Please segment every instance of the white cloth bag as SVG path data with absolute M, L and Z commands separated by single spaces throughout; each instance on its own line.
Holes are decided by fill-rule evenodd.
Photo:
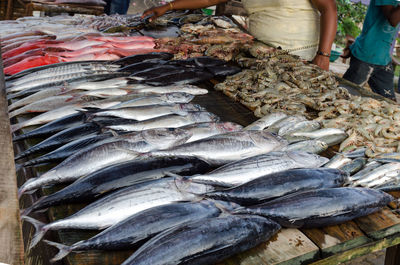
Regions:
M 273 47 L 280 47 L 284 50 L 288 50 L 291 53 L 297 55 L 306 60 L 312 60 L 318 49 L 320 29 L 320 16 L 319 12 L 312 4 L 310 0 L 242 0 L 243 5 L 249 15 L 249 30 L 251 34 L 259 40 Z

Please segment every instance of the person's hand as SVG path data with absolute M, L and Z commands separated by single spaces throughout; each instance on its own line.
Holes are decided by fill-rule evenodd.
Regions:
M 316 65 L 325 70 L 329 71 L 329 60 L 330 58 L 326 56 L 320 55 L 316 55 L 312 61 L 312 63 Z
M 163 15 L 168 11 L 169 11 L 169 6 L 167 5 L 162 5 L 164 6 L 154 7 L 149 9 L 144 11 L 144 12 L 141 17 L 142 18 L 146 17 L 150 15 L 152 15 L 149 19 L 149 21 L 152 21 L 158 17 L 162 16 Z

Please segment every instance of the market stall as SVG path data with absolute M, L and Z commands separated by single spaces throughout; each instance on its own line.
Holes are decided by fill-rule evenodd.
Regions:
M 139 259 L 141 253 L 151 253 L 142 262 L 151 263 L 150 259 L 181 254 L 160 249 L 157 241 L 181 239 L 175 243 L 190 246 L 190 236 L 172 228 L 177 219 L 160 231 L 152 232 L 146 226 L 164 227 L 151 217 L 174 211 L 164 207 L 183 207 L 181 201 L 190 201 L 187 207 L 199 207 L 204 203 L 216 213 L 207 212 L 207 218 L 196 223 L 188 215 L 188 223 L 179 223 L 187 231 L 206 234 L 209 229 L 228 241 L 215 245 L 205 253 L 195 253 L 184 258 L 204 258 L 224 264 L 334 264 L 399 244 L 400 217 L 392 197 L 379 189 L 387 191 L 397 198 L 398 146 L 395 137 L 399 106 L 374 94 L 375 99 L 360 97 L 369 94 L 362 90 L 347 89 L 331 74 L 302 61 L 298 58 L 256 42 L 226 17 L 209 17 L 199 14 L 177 13 L 163 17 L 151 24 L 143 23 L 139 17 L 100 17 L 76 19 L 54 18 L 59 24 L 74 25 L 74 29 L 67 32 L 49 34 L 50 26 L 42 36 L 18 47 L 3 46 L 4 72 L 8 75 L 3 97 L 8 99 L 8 115 L 11 119 L 21 208 L 24 223 L 26 251 L 30 256 L 26 263 L 47 264 L 52 257 L 67 264 L 120 264 L 128 259 Z M 78 242 L 106 233 L 122 235 L 140 232 L 123 230 L 142 220 L 149 234 L 125 239 L 102 245 L 105 236 L 87 249 Z M 272 211 L 284 212 L 292 197 L 306 204 L 291 209 L 286 217 L 277 215 Z M 368 119 L 371 114 L 383 120 L 392 114 L 393 120 L 374 127 Z M 170 24 L 179 29 L 179 37 L 157 37 L 161 33 L 169 33 Z M 285 183 L 274 183 L 283 169 L 292 172 Z M 387 264 L 396 264 L 396 248 L 388 250 Z M 279 188 L 277 195 L 265 195 L 256 191 L 264 185 L 270 191 Z M 364 129 L 354 125 L 355 115 L 363 116 Z M 317 182 L 315 174 L 310 172 L 324 172 L 325 181 Z M 15 189 L 9 189 L 14 205 L 13 210 L 17 212 Z M 152 161 L 151 168 L 160 172 L 153 175 L 143 168 Z M 22 30 L 33 24 L 28 20 L 20 20 Z M 5 181 L 15 187 L 15 175 L 7 174 L 14 182 Z M 235 190 L 239 184 L 247 193 L 243 194 Z M 140 173 L 132 179 L 132 167 Z M 246 232 L 238 233 L 235 227 L 246 228 Z M 327 203 L 320 206 L 312 203 L 320 200 Z M 154 237 L 143 245 L 139 242 L 149 237 Z M 377 164 L 374 169 L 368 167 L 367 162 Z M 378 113 L 376 105 L 385 109 Z M 207 244 L 199 239 L 199 247 Z M 8 171 L 15 165 L 8 162 Z M 327 181 L 331 173 L 334 182 Z M 121 166 L 129 171 L 126 176 Z M 353 103 L 343 109 L 344 103 Z M 206 197 L 212 200 L 198 202 Z M 298 209 L 299 216 L 292 215 Z

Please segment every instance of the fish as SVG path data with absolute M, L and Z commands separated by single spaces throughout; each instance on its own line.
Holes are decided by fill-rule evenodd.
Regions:
M 101 230 L 114 225 L 132 215 L 151 208 L 158 206 L 180 201 L 188 201 L 197 199 L 199 195 L 215 189 L 213 187 L 201 184 L 192 183 L 188 180 L 169 178 L 160 179 L 146 182 L 127 187 L 109 194 L 102 198 L 88 205 L 74 214 L 66 218 L 58 220 L 49 224 L 45 224 L 27 216 L 23 216 L 22 220 L 29 222 L 34 225 L 36 232 L 28 248 L 34 247 L 43 237 L 48 230 L 73 229 L 82 229 Z
M 22 60 L 12 65 L 5 67 L 3 70 L 6 75 L 11 75 L 16 74 L 26 69 L 34 68 L 35 67 L 50 64 L 58 63 L 63 61 L 62 57 L 44 55 L 46 56 L 32 56 Z
M 318 154 L 328 149 L 328 145 L 324 142 L 319 140 L 304 140 L 306 141 L 301 141 L 296 143 L 292 143 L 282 150 L 287 151 L 303 151 L 311 153 L 315 153 Z
M 337 169 L 323 168 L 303 168 L 299 169 L 291 169 L 270 174 L 265 175 L 240 185 L 224 190 L 212 192 L 205 195 L 208 198 L 234 202 L 243 205 L 252 205 L 257 204 L 293 193 L 298 192 L 323 188 L 330 188 L 339 187 L 343 185 L 347 179 L 348 175 L 346 172 Z
M 47 54 L 43 48 L 38 48 L 36 49 L 30 50 L 18 55 L 7 59 L 3 61 L 3 67 L 7 67 L 19 62 L 29 57 L 34 56 L 43 56 Z
M 169 84 L 190 84 L 198 82 L 210 80 L 213 76 L 212 74 L 205 72 L 189 71 L 185 71 L 187 72 L 181 73 L 169 74 L 158 77 L 152 78 L 145 80 L 145 83 L 154 86 L 161 86 Z
M 277 121 L 267 128 L 267 132 L 268 131 L 275 133 L 278 133 L 279 130 L 284 127 L 288 126 L 292 126 L 297 123 L 302 121 L 306 121 L 307 119 L 303 116 L 299 115 L 295 115 L 293 116 L 288 116 L 282 119 Z
M 290 142 L 295 141 L 313 139 L 315 139 L 323 141 L 329 145 L 330 146 L 335 145 L 342 142 L 342 141 L 348 137 L 348 135 L 343 130 L 334 128 L 324 128 L 322 129 L 310 132 L 296 132 L 291 134 L 291 135 L 285 138 Z
M 205 111 L 200 105 L 186 104 L 170 104 L 168 105 L 155 105 L 135 107 L 130 107 L 115 109 L 108 109 L 97 112 L 91 115 L 95 117 L 115 117 L 135 120 L 142 121 L 163 116 L 172 114 L 183 115 L 187 115 L 189 111 Z
M 178 67 L 170 65 L 157 65 L 157 66 L 137 72 L 134 73 L 129 76 L 131 77 L 138 80 L 143 80 L 148 79 L 153 77 L 157 77 L 163 75 L 173 72 L 180 72 L 186 68 L 180 67 Z
M 194 57 L 193 60 L 199 67 L 213 67 L 220 66 L 226 64 L 226 61 L 216 58 L 208 56 L 201 56 L 197 57 Z
M 353 186 L 364 186 L 368 184 L 370 182 L 383 177 L 386 175 L 391 174 L 399 174 L 400 172 L 400 163 L 398 162 L 393 162 L 391 163 L 385 164 L 376 168 L 362 176 L 361 176 L 359 180 L 355 181 L 352 185 Z
M 106 42 L 115 42 L 122 43 L 120 42 L 149 41 L 154 41 L 154 38 L 147 36 L 87 36 L 86 38 L 90 40 Z M 173 58 L 173 54 L 163 53 L 152 53 L 148 54 L 145 54 L 134 58 L 144 60 L 153 56 L 155 58 L 163 58 L 161 57 L 169 58 Z M 127 60 L 129 59 L 124 59 Z
M 153 60 L 158 59 L 158 60 L 167 61 L 173 58 L 173 54 L 164 52 L 152 52 L 154 53 L 140 54 L 125 57 L 120 59 L 113 62 L 112 63 L 117 65 L 121 65 L 125 66 L 134 64 L 136 63 L 145 62 L 149 60 Z
M 125 72 L 130 72 L 132 75 L 132 73 L 141 71 L 145 70 L 149 68 L 153 68 L 153 67 L 165 64 L 167 61 L 159 59 L 152 59 L 142 62 L 134 63 L 120 68 L 118 71 Z
M 243 126 L 230 122 L 225 122 L 221 123 L 221 122 L 218 123 L 212 122 L 204 123 L 197 123 L 190 125 L 185 126 L 180 128 L 190 132 L 192 135 L 187 141 L 187 143 L 195 141 L 209 137 L 215 135 L 229 132 L 238 131 L 242 130 Z
M 381 191 L 367 188 L 355 188 L 344 187 L 340 188 L 327 188 L 300 192 L 284 196 L 271 201 L 241 209 L 235 210 L 234 213 L 262 215 L 277 222 L 284 227 L 303 228 L 309 228 L 322 227 L 339 224 L 356 218 L 370 214 L 379 210 L 395 199 L 392 196 Z
M 255 156 L 251 156 L 247 158 L 237 161 L 235 161 L 220 167 L 206 174 L 192 176 L 191 178 L 194 182 L 220 186 L 229 188 L 243 184 L 268 174 L 271 174 L 291 169 L 302 168 L 312 168 L 319 167 L 327 162 L 327 158 L 318 155 L 297 151 L 291 151 L 287 152 L 283 151 L 275 151 Z
M 75 90 L 95 90 L 99 89 L 116 88 L 122 87 L 126 86 L 129 80 L 128 78 L 124 77 L 117 77 L 115 78 L 108 79 L 101 81 L 97 81 L 87 82 L 76 84 L 70 84 L 65 88 L 65 92 L 67 92 Z
M 9 112 L 19 108 L 43 99 L 54 96 L 61 92 L 63 90 L 60 86 L 58 87 L 54 87 L 39 91 L 31 95 L 18 100 L 12 103 L 12 104 L 8 106 L 8 110 Z
M 110 132 L 106 132 L 101 134 L 95 135 L 83 136 L 66 144 L 63 145 L 55 150 L 45 154 L 37 158 L 32 159 L 26 162 L 21 166 L 25 167 L 32 166 L 40 164 L 62 161 L 76 152 L 78 152 L 83 149 L 91 145 L 114 136 L 114 134 Z
M 360 158 L 356 158 L 351 162 L 349 163 L 344 165 L 344 166 L 338 168 L 344 171 L 350 173 L 348 174 L 352 175 L 362 169 L 367 162 L 367 159 L 363 157 L 358 157 Z
M 76 40 L 74 41 L 69 41 L 51 44 L 46 45 L 47 47 L 51 47 L 62 48 L 70 50 L 76 50 L 91 46 L 100 45 L 104 44 L 105 43 L 101 41 L 83 40 Z
M 174 93 L 156 94 L 144 95 L 144 96 L 127 100 L 111 107 L 112 109 L 116 109 L 125 107 L 146 106 L 152 105 L 171 104 L 175 103 L 178 104 L 183 104 L 188 103 L 194 99 L 194 95 L 192 94 L 185 93 L 179 92 L 172 92 Z
M 233 255 L 255 247 L 261 243 L 269 240 L 280 228 L 278 224 L 266 218 L 258 216 L 245 215 L 241 216 L 229 215 L 227 216 L 196 221 L 181 225 L 161 233 L 154 237 L 137 250 L 121 265 L 127 265 L 131 264 L 139 265 L 150 264 L 155 265 L 178 264 L 196 264 L 200 265 L 215 264 Z
M 31 191 L 46 185 L 61 183 L 65 182 L 74 181 L 81 177 L 111 165 L 137 158 L 139 154 L 159 149 L 163 149 L 184 143 L 190 136 L 188 133 L 180 129 L 167 129 L 161 128 L 121 135 L 113 138 L 106 142 L 99 143 L 92 147 L 81 151 L 69 157 L 58 165 L 37 178 L 32 178 L 25 182 L 18 190 L 20 196 L 27 191 Z
M 276 112 L 269 114 L 261 118 L 249 125 L 244 128 L 244 130 L 262 130 L 283 119 L 287 117 L 287 116 L 285 113 L 281 112 Z
M 21 129 L 29 126 L 45 124 L 50 122 L 79 112 L 85 108 L 107 108 L 117 104 L 122 101 L 96 101 L 94 102 L 89 102 L 82 104 L 75 104 L 69 105 L 49 111 L 36 116 L 28 120 L 15 124 L 11 124 L 11 132 L 15 132 Z
M 221 65 L 223 66 L 218 66 L 206 67 L 206 68 L 212 75 L 217 76 L 226 76 L 233 75 L 237 73 L 241 72 L 242 69 L 240 67 L 225 65 Z
M 149 153 L 148 155 L 155 157 L 164 156 L 194 156 L 204 160 L 216 166 L 225 164 L 234 161 L 257 155 L 266 153 L 283 148 L 287 145 L 286 141 L 268 132 L 260 131 L 239 131 L 237 132 L 230 132 L 213 136 L 188 143 L 169 149 Z
M 92 201 L 100 196 L 115 190 L 125 187 L 148 181 L 165 177 L 167 172 L 171 172 L 177 174 L 184 174 L 188 176 L 195 174 L 205 173 L 213 168 L 206 162 L 196 158 L 186 157 L 182 158 L 168 157 L 154 158 L 143 160 L 134 160 L 120 163 L 94 172 L 88 175 L 83 177 L 61 190 L 49 195 L 40 197 L 35 203 L 24 211 L 22 215 L 26 215 L 31 212 L 47 208 L 51 206 Z
M 234 204 L 230 204 L 222 201 L 202 201 L 198 202 L 183 202 L 173 203 L 152 208 L 133 215 L 98 234 L 90 239 L 78 242 L 71 246 L 67 246 L 53 242 L 44 241 L 50 245 L 59 248 L 60 252 L 51 261 L 56 261 L 61 259 L 73 251 L 91 250 L 93 249 L 110 250 L 131 249 L 146 239 L 150 238 L 159 233 L 169 229 L 191 221 L 198 221 L 213 217 L 218 217 L 222 212 L 231 210 L 238 206 Z
M 78 4 L 98 6 L 106 6 L 107 4 L 105 1 L 101 0 L 84 0 L 84 2 L 81 0 L 55 0 L 54 4 Z
M 216 122 L 220 119 L 217 116 L 211 113 L 202 111 L 203 112 L 189 112 L 189 114 L 184 116 L 173 114 L 159 117 L 147 120 L 125 125 L 115 125 L 107 126 L 105 127 L 112 130 L 121 131 L 139 131 L 157 128 L 177 128 L 185 126 L 196 123 L 211 122 Z
M 154 87 L 150 86 L 140 87 L 133 87 L 133 89 L 131 89 L 137 93 L 156 93 L 158 94 L 173 93 L 177 92 L 190 94 L 195 95 L 203 95 L 208 93 L 208 89 L 203 89 L 195 86 L 189 85 L 168 85 L 170 86 Z M 129 89 L 129 87 L 126 88 Z
M 349 181 L 352 182 L 358 180 L 371 171 L 376 168 L 382 165 L 382 163 L 375 161 L 371 161 L 366 164 L 365 165 L 363 169 L 359 171 L 355 174 L 349 177 Z
M 43 46 L 44 44 L 48 45 L 51 44 L 55 44 L 60 43 L 60 41 L 50 40 L 42 39 L 44 40 L 34 40 L 26 42 L 18 47 L 15 48 L 2 53 L 2 56 L 3 60 L 6 59 L 16 56 L 29 50 L 40 48 L 41 48 L 45 47 Z
M 298 132 L 309 132 L 317 130 L 321 128 L 321 124 L 317 121 L 313 121 L 302 121 L 294 124 L 290 124 L 279 129 L 278 134 L 279 135 L 284 137 L 286 135 L 290 135 L 291 133 Z
M 343 167 L 343 166 L 351 163 L 353 159 L 349 158 L 343 154 L 339 154 L 341 153 L 337 154 L 330 159 L 329 162 L 324 165 L 324 167 L 333 168 L 339 168 Z
M 381 186 L 387 185 L 388 184 L 393 183 L 397 184 L 399 182 L 400 178 L 400 171 L 395 171 L 384 175 L 383 177 L 373 180 L 369 182 L 362 186 L 369 188 L 375 188 Z

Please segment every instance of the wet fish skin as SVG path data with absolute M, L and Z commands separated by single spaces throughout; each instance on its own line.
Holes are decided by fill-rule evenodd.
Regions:
M 196 158 L 185 158 L 163 157 L 161 158 L 154 158 L 143 160 L 135 160 L 121 163 L 100 170 L 83 177 L 59 191 L 47 196 L 43 196 L 24 212 L 24 216 L 32 211 L 44 209 L 48 207 L 68 203 L 78 203 L 84 201 L 89 201 L 93 200 L 99 196 L 111 191 L 128 186 L 147 181 L 164 177 L 166 172 L 170 172 L 187 176 L 198 174 L 205 173 L 212 169 L 210 165 L 203 161 Z
M 370 214 L 382 208 L 394 199 L 392 196 L 381 191 L 365 188 L 347 188 L 330 188 L 307 191 L 292 194 L 264 203 L 237 210 L 235 212 L 239 213 L 256 214 L 268 217 L 277 222 L 284 227 L 304 228 L 325 227 L 323 226 L 333 225 L 348 221 L 352 219 Z
M 198 82 L 203 81 L 209 80 L 214 76 L 210 73 L 205 72 L 189 71 L 185 71 L 187 72 L 171 74 L 154 78 L 149 79 L 145 81 L 145 83 L 154 86 L 161 86 L 169 84 L 189 84 Z
M 207 197 L 217 199 L 230 201 L 238 203 L 242 205 L 252 205 L 293 193 L 298 192 L 323 188 L 330 188 L 339 187 L 343 185 L 347 179 L 348 175 L 346 172 L 337 169 L 321 168 L 304 168 L 300 169 L 291 169 L 266 175 L 232 188 L 220 191 L 212 192 L 206 195 Z
M 239 216 L 230 215 L 225 217 L 211 218 L 182 225 L 159 234 L 145 244 L 140 248 L 129 258 L 122 265 L 128 265 L 132 264 L 139 265 L 149 264 L 156 265 L 179 264 L 191 264 L 201 265 L 214 264 L 233 255 L 244 251 L 266 241 L 280 229 L 279 225 L 272 221 L 259 216 L 251 216 L 247 215 Z
M 374 169 L 382 165 L 382 163 L 375 161 L 370 161 L 372 162 L 368 162 L 364 167 L 364 168 L 352 176 L 349 177 L 349 181 L 352 182 L 357 180 Z
M 285 135 L 289 135 L 295 132 L 308 132 L 317 130 L 321 128 L 321 124 L 319 122 L 312 120 L 314 121 L 310 121 L 306 120 L 308 121 L 301 121 L 297 123 L 293 124 L 290 124 L 279 129 L 278 134 L 279 135 L 284 137 Z
M 307 119 L 303 116 L 299 115 L 296 115 L 292 116 L 288 116 L 274 123 L 266 129 L 267 131 L 275 133 L 278 133 L 279 130 L 287 126 L 292 126 L 292 125 L 302 121 L 306 121 Z
M 141 98 L 132 99 L 127 101 L 122 102 L 110 108 L 115 109 L 125 107 L 145 106 L 152 105 L 166 104 L 179 103 L 188 103 L 193 100 L 194 96 L 195 95 L 185 93 L 177 92 L 174 93 L 158 94 L 144 96 Z
M 287 117 L 287 116 L 285 113 L 281 112 L 275 112 L 277 113 L 272 113 L 265 116 L 261 118 L 244 128 L 244 130 L 262 130 L 283 119 Z
M 330 159 L 329 162 L 324 165 L 324 167 L 333 168 L 338 168 L 343 167 L 343 166 L 352 162 L 352 159 L 349 158 L 343 154 L 339 154 L 341 153 L 337 154 Z
M 284 152 L 286 151 L 276 151 L 251 157 L 224 165 L 206 174 L 200 175 L 196 175 L 190 178 L 195 182 L 221 186 L 222 187 L 232 187 L 240 185 L 258 178 L 262 176 L 296 168 L 312 168 L 319 167 L 328 161 L 328 159 L 317 155 L 304 152 L 294 151 Z
M 146 210 L 132 216 L 120 222 L 91 238 L 87 240 L 78 242 L 70 246 L 65 246 L 58 244 L 50 243 L 61 250 L 52 261 L 59 260 L 68 254 L 73 251 L 78 251 L 95 249 L 108 250 L 133 249 L 140 242 L 157 234 L 176 226 L 193 221 L 198 221 L 213 217 L 217 217 L 222 213 L 220 208 L 231 210 L 239 206 L 220 201 L 216 202 L 208 201 L 203 201 L 199 202 L 185 202 L 163 205 Z
M 360 158 L 355 158 L 353 161 L 348 164 L 346 164 L 343 166 L 338 168 L 344 171 L 349 173 L 351 175 L 355 174 L 357 172 L 363 168 L 367 161 L 367 159 L 363 157 L 358 157 Z
M 194 95 L 203 95 L 208 93 L 208 89 L 203 89 L 196 86 L 184 84 L 183 85 L 179 84 L 177 85 L 155 86 L 146 86 L 138 87 L 136 86 L 132 87 L 132 92 L 139 93 L 152 93 L 161 94 L 170 93 L 174 93 L 178 92 L 191 94 Z M 127 89 L 129 89 L 128 86 Z
M 310 132 L 297 132 L 293 133 L 290 135 L 286 136 L 286 139 L 291 142 L 294 141 L 306 140 L 313 139 L 317 139 L 323 141 L 324 141 L 330 146 L 344 138 L 347 138 L 348 136 L 343 130 L 334 128 L 324 128 L 322 129 Z
M 284 151 L 301 151 L 318 154 L 328 149 L 328 145 L 324 142 L 319 140 L 304 140 L 306 141 L 302 141 L 288 145 L 286 148 L 282 149 Z
M 220 123 L 213 122 L 210 122 L 206 123 L 197 123 L 190 125 L 185 126 L 181 128 L 191 133 L 193 135 L 187 141 L 187 143 L 195 141 L 202 139 L 219 134 L 230 132 L 238 131 L 242 130 L 243 126 L 230 122 L 218 122 Z
M 48 230 L 73 229 L 105 229 L 119 222 L 132 215 L 151 208 L 158 206 L 180 201 L 188 201 L 197 199 L 199 194 L 203 194 L 216 189 L 210 186 L 192 183 L 188 180 L 171 178 L 164 178 L 156 180 L 141 183 L 118 190 L 90 204 L 74 214 L 66 218 L 55 221 L 46 225 L 27 216 L 23 216 L 22 219 L 31 223 L 35 226 L 36 232 L 32 239 L 29 249 L 34 247 L 42 238 Z
M 153 152 L 149 153 L 150 156 L 194 156 L 204 160 L 216 166 L 225 164 L 234 161 L 280 149 L 286 146 L 287 142 L 279 137 L 268 132 L 251 130 L 249 131 L 245 131 L 231 132 L 213 136 L 203 139 L 185 144 L 172 148 L 166 150 Z
M 11 111 L 37 101 L 45 98 L 54 96 L 58 94 L 58 93 L 62 91 L 62 87 L 52 87 L 54 88 L 49 88 L 35 93 L 31 95 L 24 98 L 20 99 L 17 101 L 8 106 L 8 111 Z
M 391 163 L 385 164 L 376 168 L 362 176 L 361 176 L 359 180 L 355 181 L 352 185 L 353 186 L 363 186 L 372 181 L 382 177 L 390 173 L 400 171 L 400 163 L 396 162 Z
M 154 150 L 163 149 L 184 143 L 190 136 L 188 133 L 180 129 L 169 129 L 161 128 L 122 135 L 114 138 L 106 143 L 97 144 L 91 148 L 85 149 L 71 156 L 58 165 L 37 178 L 32 178 L 25 182 L 19 189 L 18 194 L 20 196 L 27 191 L 34 190 L 44 185 L 56 184 L 75 180 L 79 178 L 111 165 L 130 160 L 136 158 L 139 154 Z
M 173 54 L 168 53 L 164 52 L 157 52 L 153 53 L 141 54 L 138 55 L 128 56 L 112 62 L 112 64 L 121 65 L 125 66 L 141 62 L 145 62 L 149 60 L 159 59 L 160 60 L 165 60 L 165 61 L 169 60 L 173 58 Z

